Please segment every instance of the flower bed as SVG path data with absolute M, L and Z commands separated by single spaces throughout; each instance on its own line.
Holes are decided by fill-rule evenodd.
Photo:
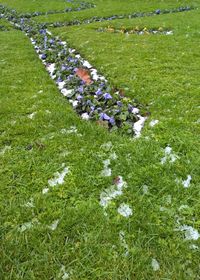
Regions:
M 161 27 L 157 28 L 153 28 L 149 29 L 145 27 L 143 28 L 136 27 L 134 28 L 128 28 L 122 27 L 119 29 L 116 28 L 112 26 L 108 26 L 107 28 L 103 28 L 103 27 L 97 29 L 97 32 L 117 33 L 120 33 L 128 35 L 132 34 L 141 35 L 151 35 L 149 34 L 157 35 L 155 34 L 162 35 L 172 35 L 173 33 L 173 31 L 168 29 L 164 29 Z
M 146 17 L 159 15 L 173 13 L 183 12 L 190 11 L 196 8 L 192 7 L 177 7 L 179 8 L 169 9 L 164 9 L 162 10 L 158 9 L 154 11 L 150 12 L 136 12 L 129 14 L 115 15 L 104 17 L 99 17 L 95 16 L 88 19 L 80 20 L 76 19 L 71 21 L 63 22 L 46 22 L 46 26 L 55 27 L 70 26 L 74 25 L 87 24 L 91 23 L 96 22 L 110 21 L 118 19 L 126 19 L 126 18 L 130 19 L 140 17 Z

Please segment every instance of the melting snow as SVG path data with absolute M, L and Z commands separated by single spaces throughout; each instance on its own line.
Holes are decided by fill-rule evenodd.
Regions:
M 67 167 L 65 167 L 63 171 L 61 173 L 57 172 L 53 175 L 56 176 L 52 179 L 48 180 L 48 182 L 49 186 L 53 187 L 57 185 L 62 185 L 64 183 L 64 179 L 65 177 L 69 172 L 69 168 Z
M 121 244 L 125 249 L 125 256 L 128 256 L 129 252 L 129 248 L 127 242 L 126 244 L 125 235 L 124 231 L 120 231 L 119 233 L 119 237 L 121 242 Z
M 198 239 L 200 236 L 199 232 L 191 226 L 183 225 L 184 226 L 180 226 L 178 229 L 178 230 L 183 231 L 185 235 L 185 239 L 188 240 L 198 240 Z
M 7 151 L 11 149 L 11 146 L 6 146 L 0 151 L 0 155 L 4 155 L 6 152 Z
M 77 129 L 76 126 L 71 126 L 69 130 L 68 128 L 68 130 L 64 128 L 63 130 L 62 128 L 60 132 L 63 134 L 68 134 L 77 133 Z
M 161 159 L 161 164 L 163 164 L 167 162 L 168 161 L 171 163 L 175 162 L 178 158 L 178 156 L 176 156 L 176 155 L 172 153 L 172 148 L 169 146 L 167 146 L 164 151 L 165 152 L 165 156 Z
M 110 159 L 105 160 L 103 161 L 104 167 L 104 168 L 101 173 L 101 177 L 102 176 L 106 177 L 111 176 L 112 172 L 111 168 L 109 168 L 110 163 Z
M 103 149 L 105 151 L 110 151 L 112 147 L 113 146 L 111 142 L 106 142 L 108 143 L 105 143 L 101 145 L 101 149 Z
M 40 224 L 39 223 L 37 219 L 32 220 L 34 221 L 23 223 L 25 224 L 20 225 L 18 230 L 22 233 L 23 232 L 33 227 L 35 223 L 36 224 Z
M 145 117 L 139 116 L 138 115 L 139 119 L 138 121 L 134 123 L 133 128 L 134 131 L 136 136 L 135 136 L 136 138 L 140 137 L 141 133 L 141 131 L 147 118 Z
M 147 185 L 143 185 L 142 188 L 143 194 L 148 194 L 149 188 Z
M 46 194 L 49 190 L 49 188 L 45 188 L 42 190 L 42 194 Z
M 152 127 L 159 123 L 159 120 L 153 120 L 148 124 Z
M 89 117 L 88 113 L 83 113 L 81 116 L 82 119 L 85 120 L 89 120 L 90 117 Z
M 35 207 L 34 204 L 34 199 L 32 198 L 23 206 L 30 208 L 34 208 Z
M 33 119 L 35 117 L 36 113 L 37 112 L 34 112 L 28 115 L 29 120 L 30 119 Z
M 63 264 L 60 270 L 59 276 L 58 277 L 62 279 L 60 280 L 64 280 L 69 279 L 69 274 L 67 273 L 64 265 Z
M 182 183 L 184 187 L 184 188 L 188 188 L 190 185 L 190 183 L 192 179 L 191 175 L 188 175 L 186 181 L 185 179 Z
M 59 219 L 58 219 L 54 221 L 53 222 L 50 226 L 47 227 L 53 231 L 57 228 L 59 221 Z
M 118 180 L 115 185 L 112 186 L 103 191 L 100 195 L 100 205 L 105 208 L 107 207 L 112 200 L 119 196 L 123 194 L 123 189 L 126 188 L 127 188 L 127 183 L 123 181 L 122 177 L 120 176 L 119 175 Z
M 154 271 L 158 271 L 160 268 L 160 266 L 158 262 L 155 258 L 153 258 L 151 263 L 152 267 L 152 268 Z
M 118 211 L 118 213 L 124 217 L 127 217 L 132 216 L 133 211 L 132 210 L 129 206 L 128 204 L 122 203 L 119 207 L 117 211 Z

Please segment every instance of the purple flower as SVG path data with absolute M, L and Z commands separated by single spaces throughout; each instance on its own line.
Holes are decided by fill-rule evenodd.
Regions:
M 161 13 L 160 9 L 158 9 L 154 12 L 157 14 L 160 14 Z
M 80 86 L 78 89 L 79 92 L 82 93 L 84 92 L 84 90 L 83 86 Z
M 77 98 L 78 101 L 80 101 L 83 97 L 84 96 L 78 95 Z
M 102 94 L 102 93 L 101 89 L 99 89 L 94 93 L 98 96 Z
M 115 120 L 112 116 L 109 120 L 109 121 L 111 125 L 115 125 Z
M 112 96 L 108 93 L 106 93 L 103 95 L 106 100 L 112 99 Z
M 46 55 L 44 54 L 42 54 L 41 57 L 41 59 L 44 59 L 42 60 L 46 59 Z
M 122 107 L 122 105 L 123 105 L 121 101 L 117 101 L 117 105 L 120 107 Z
M 46 34 L 46 30 L 45 29 L 41 29 L 39 32 L 41 33 L 39 34 L 45 35 Z
M 49 41 L 50 44 L 53 44 L 54 42 L 53 38 L 52 40 L 51 38 Z
M 132 112 L 133 108 L 133 106 L 129 104 L 128 105 L 128 111 L 131 112 Z
M 63 81 L 61 77 L 58 77 L 57 82 L 58 83 Z
M 109 122 L 110 118 L 107 114 L 103 113 L 100 114 L 100 119 L 103 120 L 108 120 Z

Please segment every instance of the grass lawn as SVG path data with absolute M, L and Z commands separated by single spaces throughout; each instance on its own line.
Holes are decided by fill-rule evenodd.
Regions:
M 83 279 L 129 280 L 136 279 L 199 279 L 200 222 L 199 187 L 200 162 L 199 157 L 199 70 L 200 61 L 199 32 L 199 10 L 190 12 L 137 19 L 112 21 L 113 27 L 162 27 L 171 29 L 174 35 L 131 35 L 97 32 L 98 27 L 106 27 L 111 23 L 105 22 L 71 27 L 55 28 L 50 31 L 67 41 L 109 79 L 110 83 L 124 89 L 126 95 L 136 98 L 142 103 L 147 105 L 151 115 L 145 125 L 140 138 L 136 139 L 124 136 L 119 133 L 109 133 L 104 128 L 80 119 L 52 81 L 25 34 L 16 30 L 0 33 L 0 173 L 1 178 L 0 205 L 1 216 L 0 223 L 0 279 L 27 279 L 31 280 L 68 279 L 76 280 Z M 119 175 L 128 185 L 111 202 L 105 210 L 100 203 L 103 195 L 112 188 L 116 188 Z M 180 6 L 183 2 L 164 2 L 156 1 L 151 3 L 135 1 L 136 7 L 147 10 L 157 7 L 157 2 L 164 7 Z M 86 17 L 91 13 L 103 14 L 109 4 L 108 15 L 111 11 L 112 1 L 101 1 L 97 8 L 75 14 Z M 129 217 L 124 217 L 120 211 L 123 205 L 128 205 L 132 212 Z M 7 1 L 10 6 L 22 11 L 22 1 Z M 33 7 L 29 6 L 23 11 L 41 10 L 37 0 Z M 104 176 L 105 168 L 110 169 L 111 176 Z M 59 14 L 54 18 L 62 20 L 66 15 Z M 53 185 L 59 175 L 61 184 Z M 126 1 L 128 9 L 134 1 Z M 153 120 L 159 121 L 155 126 L 151 126 Z M 118 8 L 114 4 L 113 14 Z M 99 8 L 105 3 L 105 10 Z M 5 21 L 1 19 L 0 24 L 4 25 Z M 52 0 L 52 6 L 58 2 Z M 51 14 L 48 19 L 53 20 Z
M 75 12 L 62 14 L 57 14 L 45 16 L 40 16 L 35 19 L 38 22 L 61 22 L 70 21 L 78 19 L 81 20 L 90 18 L 94 16 L 103 17 L 115 15 L 128 14 L 136 12 L 149 12 L 153 11 L 157 9 L 171 9 L 182 6 L 191 6 L 198 7 L 199 1 L 180 0 L 176 1 L 170 0 L 164 1 L 156 0 L 152 1 L 144 0 L 145 1 L 135 0 L 124 1 L 118 0 L 94 0 L 90 3 L 94 3 L 96 6 L 96 8 L 85 10 L 79 12 Z
M 11 7 L 19 12 L 27 13 L 32 12 L 44 12 L 54 10 L 63 10 L 69 7 L 73 7 L 77 5 L 69 2 L 70 1 L 60 0 L 56 0 L 58 1 L 52 0 L 45 1 L 41 0 L 28 0 L 30 1 L 24 0 L 2 0 L 0 3 L 9 7 Z

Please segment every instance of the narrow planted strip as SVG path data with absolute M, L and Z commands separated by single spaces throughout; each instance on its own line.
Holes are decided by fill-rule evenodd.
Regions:
M 96 121 L 96 123 L 112 131 L 120 129 L 123 133 L 134 136 L 139 137 L 143 126 L 148 114 L 144 106 L 138 103 L 137 101 L 124 96 L 123 91 L 112 87 L 110 85 L 104 76 L 98 74 L 97 70 L 79 55 L 75 49 L 71 49 L 66 42 L 61 41 L 58 37 L 53 37 L 51 33 L 46 28 L 42 28 L 33 21 L 29 19 L 15 18 L 14 17 L 10 18 L 10 11 L 8 16 L 5 9 L 2 14 L 29 37 L 36 51 L 49 73 L 51 78 L 55 81 L 60 91 L 69 101 L 75 110 L 83 119 Z
M 45 12 L 35 11 L 37 12 L 29 13 L 17 13 L 17 11 L 13 10 L 12 9 L 11 16 L 25 18 L 30 18 L 44 15 L 57 14 L 73 12 L 78 11 L 84 10 L 97 7 L 94 4 L 82 1 L 83 2 L 76 1 L 70 0 L 72 1 L 67 1 L 71 3 L 77 4 L 77 7 L 68 7 L 62 10 L 53 10 Z M 5 7 L 6 9 L 6 13 L 10 13 L 10 9 Z
M 151 35 L 149 34 L 158 35 L 172 35 L 173 33 L 173 31 L 168 29 L 163 29 L 162 27 L 156 28 L 152 28 L 150 29 L 145 27 L 143 28 L 137 28 L 139 27 L 131 28 L 127 28 L 123 27 L 120 29 L 118 29 L 112 26 L 108 26 L 107 28 L 103 28 L 103 27 L 97 29 L 97 32 L 115 33 L 119 33 L 127 35 L 135 34 L 138 35 Z
M 46 27 L 48 26 L 53 27 L 57 27 L 68 26 L 84 24 L 89 24 L 95 22 L 100 22 L 116 20 L 124 19 L 128 18 L 129 19 L 141 17 L 147 17 L 166 14 L 170 14 L 174 13 L 185 12 L 190 11 L 196 9 L 195 7 L 190 7 L 186 6 L 188 7 L 179 7 L 172 9 L 165 9 L 161 10 L 159 9 L 154 11 L 148 12 L 135 12 L 130 14 L 112 15 L 113 16 L 99 17 L 95 16 L 87 19 L 81 20 L 76 19 L 71 21 L 63 22 L 47 22 L 45 23 Z

